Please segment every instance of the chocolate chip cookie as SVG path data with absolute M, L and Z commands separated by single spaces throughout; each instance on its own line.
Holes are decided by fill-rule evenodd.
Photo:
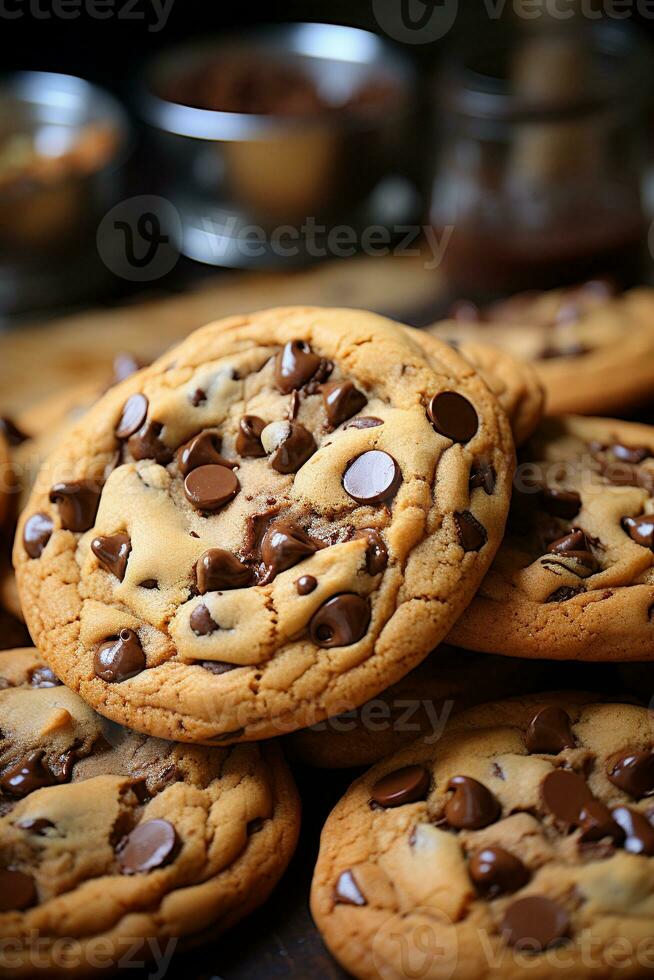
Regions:
M 561 686 L 560 664 L 554 681 L 553 664 L 543 661 L 521 665 L 519 670 L 512 659 L 468 652 L 443 644 L 400 681 L 357 709 L 345 710 L 338 715 L 290 735 L 286 738 L 287 754 L 293 760 L 323 768 L 344 768 L 369 766 L 419 737 L 432 744 L 439 738 L 453 716 L 470 706 L 493 697 L 497 698 L 549 687 L 549 680 Z
M 548 413 L 557 415 L 566 413 L 603 414 L 622 411 L 650 399 L 654 388 L 654 290 L 641 287 L 617 296 L 605 282 L 595 281 L 573 288 L 521 294 L 481 311 L 470 303 L 457 304 L 452 319 L 435 324 L 430 330 L 436 336 L 492 345 L 533 364 L 546 392 Z
M 595 703 L 581 696 L 552 695 L 490 704 L 458 716 L 442 739 L 430 747 L 419 741 L 378 765 L 353 784 L 326 822 L 312 888 L 312 914 L 330 949 L 348 971 L 358 978 L 408 978 L 467 980 L 568 977 L 639 978 L 650 974 L 654 960 L 652 913 L 654 904 L 654 736 L 649 711 L 636 705 Z
M 55 671 L 102 714 L 152 735 L 200 742 L 249 740 L 293 730 L 338 712 L 344 700 L 357 706 L 399 679 L 434 648 L 473 595 L 499 544 L 506 516 L 513 463 L 512 436 L 504 413 L 472 366 L 444 344 L 440 364 L 389 320 L 358 311 L 288 308 L 228 319 L 202 328 L 152 366 L 106 394 L 48 460 L 60 475 L 48 491 L 35 490 L 18 528 L 14 558 L 26 618 L 34 639 Z
M 474 600 L 451 633 L 450 641 L 459 646 L 513 656 L 589 660 L 649 660 L 654 654 L 654 427 L 605 419 L 566 417 L 545 422 L 522 454 L 515 478 L 513 501 L 505 539 L 492 567 Z
M 295 846 L 299 823 L 299 805 L 293 782 L 276 745 L 264 744 L 211 749 L 176 744 L 136 734 L 104 719 L 64 686 L 32 649 L 0 652 L 0 970 L 3 977 L 84 976 L 122 961 L 171 955 L 179 943 L 196 942 L 209 932 L 213 938 L 265 900 L 284 870 Z
M 2 429 L 0 426 L 0 531 L 3 527 L 8 516 L 12 487 L 11 472 L 9 454 L 9 446 Z

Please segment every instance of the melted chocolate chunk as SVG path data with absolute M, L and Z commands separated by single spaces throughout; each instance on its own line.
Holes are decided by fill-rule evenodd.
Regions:
M 587 804 L 595 800 L 584 778 L 577 773 L 570 770 L 556 769 L 549 773 L 542 782 L 542 796 L 544 805 L 557 821 L 567 827 L 578 825 L 582 811 Z
M 558 754 L 566 748 L 571 748 L 575 746 L 575 740 L 571 730 L 571 723 L 567 712 L 555 705 L 548 705 L 538 710 L 529 724 L 525 737 L 525 742 L 529 753 Z
M 236 669 L 240 665 L 236 665 L 220 661 L 201 661 L 200 664 L 203 668 L 216 675 L 221 675 Z
M 541 488 L 540 495 L 540 501 L 541 505 L 546 512 L 552 516 L 558 517 L 567 520 L 572 520 L 578 515 L 581 509 L 581 498 L 579 492 L 557 488 L 546 488 Z
M 381 418 L 369 416 L 367 417 L 361 417 L 354 419 L 347 424 L 344 428 L 350 428 L 365 429 L 379 426 L 384 424 Z
M 350 869 L 342 872 L 336 884 L 334 895 L 335 901 L 339 904 L 347 904 L 357 906 L 363 906 L 367 905 L 367 901 L 360 890 Z
M 139 824 L 130 834 L 121 841 L 116 850 L 116 856 L 121 873 L 128 875 L 148 872 L 166 865 L 172 861 L 179 847 L 179 843 L 175 829 L 172 824 L 163 819 L 152 819 Z
M 625 806 L 620 806 L 612 810 L 612 817 L 625 834 L 624 849 L 630 853 L 654 856 L 654 827 L 644 815 L 637 811 Z
M 50 492 L 50 501 L 57 505 L 63 530 L 76 532 L 85 532 L 93 526 L 99 505 L 101 490 L 95 482 L 88 481 L 65 482 L 55 484 Z
M 570 927 L 569 917 L 565 909 L 557 903 L 543 896 L 533 895 L 514 901 L 506 910 L 502 924 L 502 932 L 509 946 L 533 952 L 542 951 L 561 941 L 569 933 Z
M 652 453 L 650 449 L 643 446 L 635 447 L 617 443 L 611 446 L 610 449 L 615 458 L 621 461 L 636 465 L 641 463 L 646 459 L 651 457 Z
M 270 465 L 278 472 L 282 474 L 296 473 L 315 452 L 317 448 L 313 435 L 301 423 L 290 421 L 289 426 L 289 431 L 287 435 L 270 456 Z
M 164 443 L 161 437 L 164 427 L 162 423 L 154 421 L 147 421 L 139 430 L 129 437 L 127 445 L 129 451 L 135 460 L 153 459 L 161 465 L 167 465 L 173 458 L 173 450 Z
M 460 775 L 450 778 L 446 789 L 455 791 L 446 804 L 444 814 L 449 825 L 458 829 L 481 829 L 501 818 L 501 807 L 499 802 L 490 790 L 481 783 L 470 777 Z
M 372 450 L 363 453 L 348 464 L 343 477 L 343 486 L 347 494 L 359 504 L 375 504 L 387 501 L 394 497 L 402 481 L 402 473 L 395 459 L 389 454 L 380 450 Z
M 622 518 L 622 526 L 624 530 L 635 543 L 644 547 L 654 550 L 654 515 L 650 515 L 638 518 L 626 517 Z
M 276 385 L 282 394 L 289 394 L 295 389 L 301 388 L 316 375 L 323 362 L 322 358 L 313 352 L 309 344 L 300 340 L 287 342 L 275 359 L 274 377 Z
M 196 564 L 196 575 L 198 591 L 202 595 L 210 592 L 240 588 L 252 584 L 253 577 L 251 569 L 230 552 L 222 549 L 214 548 L 206 551 L 200 558 Z
M 231 501 L 237 494 L 240 488 L 240 484 L 232 469 L 226 466 L 214 464 L 215 465 L 203 465 L 191 471 L 185 479 L 184 484 L 185 494 L 190 503 L 198 510 L 210 512 L 215 512 Z
M 111 536 L 98 536 L 92 540 L 91 549 L 104 569 L 115 576 L 121 583 L 125 576 L 129 556 L 131 552 L 131 539 L 126 533 L 118 533 Z
M 313 575 L 303 575 L 295 582 L 297 593 L 300 595 L 304 596 L 313 592 L 319 583 Z
M 367 570 L 370 575 L 376 575 L 381 573 L 386 569 L 388 562 L 388 551 L 381 533 L 375 529 L 367 528 L 356 532 L 353 538 L 358 539 L 364 538 L 367 542 L 366 557 L 366 566 Z
M 0 786 L 2 791 L 13 797 L 22 798 L 43 787 L 54 785 L 57 781 L 56 777 L 43 763 L 43 750 L 37 750 L 29 753 L 23 758 L 4 772 L 0 780 Z
M 17 823 L 17 826 L 21 829 L 38 836 L 44 836 L 44 832 L 48 829 L 54 828 L 55 824 L 50 820 L 46 818 L 31 818 Z
M 132 629 L 123 629 L 117 637 L 107 640 L 97 648 L 94 658 L 94 669 L 96 676 L 108 683 L 117 683 L 122 682 L 140 673 L 146 666 L 146 659 L 137 634 Z
M 203 636 L 210 635 L 219 629 L 219 627 L 212 618 L 206 605 L 200 603 L 192 612 L 189 619 L 190 627 L 197 636 Z
M 460 543 L 465 552 L 474 551 L 479 551 L 487 542 L 487 531 L 469 510 L 454 514 L 454 519 Z
M 36 885 L 32 877 L 20 871 L 9 868 L 2 868 L 0 872 L 0 913 L 15 911 L 23 911 L 36 905 L 38 900 Z
M 350 380 L 332 382 L 323 386 L 322 393 L 323 403 L 330 427 L 336 428 L 348 419 L 357 414 L 367 403 L 367 398 L 361 391 L 357 389 Z
M 178 463 L 180 471 L 184 477 L 197 468 L 207 465 L 218 465 L 234 469 L 237 464 L 227 459 L 221 455 L 222 439 L 218 429 L 213 429 L 206 429 L 191 439 L 178 450 Z
M 490 898 L 494 897 L 500 894 L 513 893 L 526 885 L 530 878 L 530 872 L 520 859 L 503 848 L 498 846 L 494 846 L 481 849 L 472 856 L 469 863 L 469 873 L 479 892 Z
M 206 402 L 207 398 L 206 392 L 202 388 L 197 388 L 189 397 L 189 401 L 193 407 L 198 407 Z
M 0 433 L 5 439 L 9 446 L 14 447 L 19 446 L 29 438 L 25 433 L 21 431 L 15 423 L 9 417 L 3 416 L 0 419 Z
M 372 800 L 379 806 L 385 808 L 392 808 L 424 799 L 429 791 L 430 775 L 422 766 L 410 765 L 394 771 L 379 779 L 374 785 L 371 792 Z
M 241 418 L 235 444 L 236 452 L 243 457 L 265 457 L 266 453 L 261 442 L 261 433 L 267 424 L 260 418 L 253 415 L 246 415 Z
M 47 545 L 53 533 L 54 525 L 50 516 L 44 513 L 38 513 L 33 515 L 26 521 L 23 531 L 23 544 L 26 552 L 30 558 L 35 559 L 39 558 Z
M 574 586 L 562 586 L 549 595 L 546 600 L 547 603 L 556 603 L 568 601 L 585 592 L 585 588 L 582 586 L 572 587 Z
M 480 462 L 471 468 L 469 480 L 469 489 L 483 488 L 486 494 L 490 496 L 494 493 L 496 482 L 496 472 L 493 466 L 486 462 Z
M 343 593 L 328 600 L 314 613 L 309 625 L 311 639 L 318 647 L 325 648 L 347 646 L 357 642 L 367 633 L 371 615 L 369 601 L 354 593 Z
M 313 540 L 302 528 L 287 521 L 283 521 L 273 525 L 266 531 L 261 542 L 261 556 L 264 563 L 275 575 L 293 566 L 303 559 L 312 555 L 319 549 L 319 543 Z
M 30 685 L 34 688 L 46 689 L 61 686 L 61 682 L 52 670 L 48 667 L 44 665 L 33 668 L 29 673 L 29 677 Z
M 654 794 L 654 752 L 650 750 L 628 752 L 614 762 L 607 774 L 610 781 L 616 786 L 634 798 L 637 799 Z
M 478 430 L 479 421 L 477 413 L 473 405 L 464 396 L 452 391 L 445 391 L 434 396 L 431 400 L 427 409 L 427 415 L 436 431 L 457 443 L 466 443 L 472 439 Z
M 624 834 L 622 830 L 614 820 L 608 808 L 600 800 L 592 799 L 584 803 L 580 812 L 578 823 L 581 830 L 580 839 L 581 844 L 598 842 L 607 838 L 618 844 L 623 840 Z
M 148 400 L 142 393 L 137 393 L 128 398 L 123 407 L 122 413 L 118 423 L 115 429 L 115 434 L 118 439 L 123 440 L 127 439 L 135 433 L 142 427 L 146 420 L 149 406 Z

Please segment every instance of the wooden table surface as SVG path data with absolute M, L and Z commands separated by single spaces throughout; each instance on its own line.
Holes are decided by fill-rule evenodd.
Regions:
M 217 318 L 269 306 L 299 304 L 364 307 L 416 324 L 428 322 L 437 308 L 442 287 L 437 273 L 427 269 L 419 258 L 360 258 L 327 263 L 311 269 L 282 275 L 254 273 L 222 274 L 188 293 L 137 303 L 114 309 L 93 310 L 0 334 L 0 414 L 17 414 L 58 390 L 97 378 L 101 385 L 110 373 L 115 352 L 128 351 L 148 361 L 198 326 Z M 323 821 L 356 773 L 297 770 L 296 774 L 303 801 L 303 822 L 300 844 L 288 872 L 267 904 L 216 943 L 173 957 L 166 976 L 199 980 L 341 980 L 346 976 L 325 949 L 308 911 L 309 887 Z M 8 648 L 28 642 L 22 626 L 0 613 L 0 647 Z M 152 970 L 130 971 L 130 976 L 146 978 Z

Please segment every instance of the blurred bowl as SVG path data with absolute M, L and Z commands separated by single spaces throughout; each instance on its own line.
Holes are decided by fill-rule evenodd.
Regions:
M 147 69 L 141 101 L 142 114 L 151 128 L 152 150 L 161 193 L 177 207 L 182 220 L 181 252 L 199 260 L 220 265 L 270 264 L 290 257 L 276 254 L 270 243 L 280 226 L 293 226 L 302 259 L 302 226 L 308 218 L 328 227 L 344 222 L 355 228 L 408 220 L 421 206 L 415 154 L 409 153 L 410 135 L 415 124 L 413 67 L 388 43 L 364 30 L 321 24 L 297 24 L 258 28 L 234 37 L 182 46 L 161 56 Z M 249 64 L 262 93 L 248 93 L 251 102 L 266 102 L 266 68 L 296 74 L 319 105 L 313 112 L 289 111 L 286 105 L 277 112 L 237 111 L 184 104 L 190 75 L 200 79 L 203 72 L 235 71 L 235 65 Z M 258 257 L 238 246 L 241 236 L 255 227 L 267 244 Z

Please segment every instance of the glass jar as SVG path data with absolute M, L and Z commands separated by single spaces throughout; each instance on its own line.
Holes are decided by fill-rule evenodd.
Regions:
M 644 99 L 651 79 L 646 49 L 624 24 L 576 24 L 571 28 L 566 24 L 512 35 L 451 61 L 443 76 L 440 91 L 440 148 L 433 190 L 432 221 L 440 234 L 448 235 L 442 265 L 451 293 L 481 301 L 518 290 L 547 288 L 607 276 L 621 287 L 643 280 L 648 226 L 642 200 L 647 161 L 646 129 L 643 121 Z

